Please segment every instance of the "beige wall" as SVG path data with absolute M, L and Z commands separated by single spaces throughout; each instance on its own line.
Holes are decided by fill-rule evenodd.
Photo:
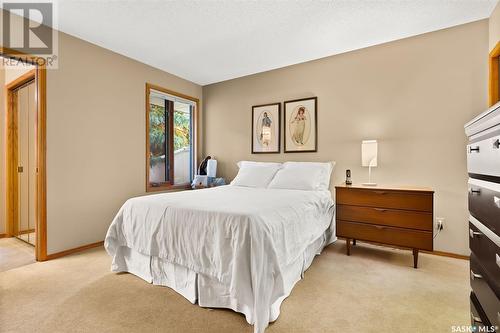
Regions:
M 435 191 L 435 216 L 446 218 L 444 231 L 435 239 L 435 249 L 468 255 L 467 220 L 467 181 L 464 124 L 487 107 L 487 78 L 488 20 L 477 22 L 335 56 L 203 87 L 205 126 L 204 153 L 217 157 L 219 164 L 218 173 L 230 180 L 237 172 L 236 161 L 245 159 L 267 161 L 301 160 L 308 161 L 321 161 L 336 160 L 337 164 L 332 183 L 337 184 L 343 182 L 346 169 L 352 169 L 354 182 L 366 181 L 368 169 L 360 167 L 360 144 L 362 139 L 379 139 L 379 165 L 373 172 L 374 179 L 380 183 L 409 184 L 432 187 Z M 319 146 L 318 153 L 254 155 L 250 154 L 251 140 L 251 106 L 299 98 L 318 96 Z
M 103 240 L 108 227 L 123 202 L 130 197 L 145 194 L 145 83 L 149 82 L 175 91 L 201 99 L 202 93 L 201 86 L 63 33 L 59 33 L 58 69 L 48 70 L 47 77 L 47 227 L 48 255 Z M 23 73 L 23 71 L 11 72 L 6 74 L 9 81 Z M 0 135 L 5 128 L 3 116 L 0 121 Z M 0 200 L 5 194 L 5 188 L 0 193 Z M 0 234 L 6 223 L 1 223 Z
M 108 227 L 120 207 L 127 198 L 145 194 L 145 83 L 149 82 L 201 99 L 202 88 L 195 84 L 65 34 L 59 33 L 59 70 L 49 70 L 47 77 L 48 98 L 47 125 L 48 250 L 49 254 L 103 240 Z
M 489 19 L 489 51 L 490 51 L 494 48 L 498 41 L 500 41 L 500 4 L 499 2 L 493 11 Z
M 4 69 L 5 73 L 5 84 L 8 84 L 33 69 L 36 67 L 28 64 L 19 64 L 21 65 L 7 67 Z

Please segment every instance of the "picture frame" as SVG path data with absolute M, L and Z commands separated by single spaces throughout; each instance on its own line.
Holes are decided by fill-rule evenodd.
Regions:
M 317 152 L 318 146 L 317 111 L 317 97 L 306 98 L 284 101 L 284 152 L 287 153 L 310 152 Z
M 271 103 L 260 105 L 252 106 L 252 141 L 251 143 L 252 147 L 251 154 L 280 153 L 281 145 L 281 103 Z

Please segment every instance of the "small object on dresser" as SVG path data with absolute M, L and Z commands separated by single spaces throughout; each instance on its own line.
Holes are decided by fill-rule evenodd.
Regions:
M 211 158 L 211 156 L 207 156 L 200 164 L 198 168 L 198 175 L 207 175 L 207 168 L 208 162 Z
M 351 174 L 351 170 L 347 169 L 346 172 L 346 179 L 345 184 L 348 185 L 352 185 Z
M 191 186 L 193 189 L 200 188 L 204 188 L 208 186 L 208 176 L 204 175 L 196 175 L 194 178 L 192 183 Z
M 220 177 L 218 178 L 199 175 L 196 175 L 191 185 L 192 189 L 201 189 L 215 187 L 219 186 L 226 185 L 225 180 L 224 178 Z
M 211 159 L 207 161 L 207 166 L 206 170 L 207 176 L 211 178 L 215 178 L 216 176 L 217 164 L 217 160 L 213 159 Z
M 210 183 L 209 187 L 214 187 L 226 185 L 225 179 L 221 177 L 217 177 L 219 178 L 213 178 L 212 182 Z

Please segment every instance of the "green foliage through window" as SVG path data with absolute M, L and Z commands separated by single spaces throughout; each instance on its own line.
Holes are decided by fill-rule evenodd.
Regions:
M 165 155 L 166 126 L 165 112 L 165 108 L 154 104 L 150 104 L 150 150 L 153 158 Z M 190 145 L 190 116 L 188 113 L 180 112 L 174 112 L 174 151 L 191 146 Z
M 190 143 L 190 116 L 188 113 L 180 112 L 174 112 L 174 151 L 182 148 L 189 147 Z
M 165 112 L 165 108 L 161 106 L 150 104 L 150 111 L 149 115 L 150 121 L 150 129 L 149 134 L 150 146 L 150 150 L 152 157 L 157 157 L 165 155 L 166 125 Z

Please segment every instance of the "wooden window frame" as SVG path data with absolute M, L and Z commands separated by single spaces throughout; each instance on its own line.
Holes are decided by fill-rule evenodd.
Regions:
M 176 184 L 176 185 L 168 183 L 162 184 L 158 186 L 152 186 L 149 181 L 150 159 L 150 142 L 149 135 L 150 123 L 149 119 L 150 105 L 150 99 L 149 97 L 152 89 L 163 93 L 191 101 L 195 103 L 195 109 L 192 115 L 192 129 L 193 165 L 191 166 L 194 170 L 197 164 L 198 142 L 198 125 L 199 103 L 199 99 L 167 89 L 157 85 L 149 83 L 146 83 L 145 94 L 146 133 L 146 154 L 145 158 L 146 162 L 146 192 L 152 192 L 179 189 L 190 189 L 190 183 L 182 184 Z M 169 131 L 172 132 L 173 128 L 173 117 L 169 117 Z M 169 154 L 169 162 L 173 161 L 173 150 L 169 149 L 167 153 Z M 169 169 L 170 177 L 173 183 L 174 169 L 173 167 Z
M 488 86 L 489 90 L 489 105 L 490 107 L 497 103 L 500 99 L 499 92 L 499 72 L 500 50 L 500 40 L 489 54 L 489 82 Z
M 35 246 L 35 256 L 37 261 L 44 261 L 49 259 L 47 253 L 47 211 L 46 150 L 46 114 L 47 110 L 46 93 L 47 88 L 46 79 L 47 73 L 44 60 L 40 61 L 36 56 L 25 54 L 20 52 L 0 45 L 0 56 L 7 58 L 15 58 L 27 63 L 35 65 L 35 70 L 25 75 L 4 87 L 5 91 L 6 101 L 10 99 L 14 90 L 28 80 L 35 78 L 36 95 L 36 141 L 37 165 L 38 171 L 36 181 L 35 220 L 35 229 L 36 233 Z M 12 145 L 12 140 L 17 140 L 17 129 L 13 127 L 14 115 L 11 103 L 6 103 L 5 107 L 6 113 L 6 139 L 10 142 L 6 146 L 6 214 L 5 218 L 6 224 L 7 237 L 12 236 L 13 231 L 11 226 L 14 220 L 17 209 L 17 201 L 11 199 L 18 194 L 17 181 L 17 158 L 16 145 Z

